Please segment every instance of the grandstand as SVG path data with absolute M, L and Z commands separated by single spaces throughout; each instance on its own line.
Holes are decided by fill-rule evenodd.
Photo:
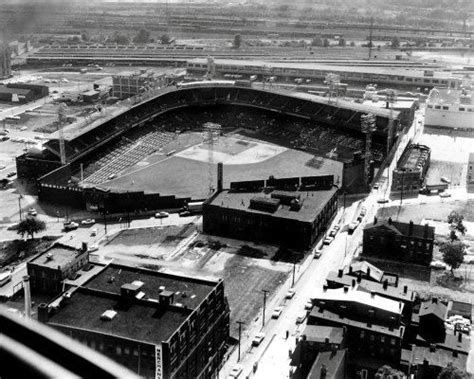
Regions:
M 67 169 L 56 170 L 54 181 L 48 180 L 47 174 L 39 181 L 41 198 L 60 198 L 51 193 L 64 189 L 54 185 L 60 172 L 71 175 L 79 180 L 82 166 L 82 188 L 99 186 L 103 189 L 118 188 L 108 184 L 112 179 L 119 178 L 128 169 L 172 143 L 177 134 L 201 130 L 203 123 L 209 121 L 222 123 L 224 133 L 241 128 L 240 135 L 285 146 L 289 149 L 298 149 L 314 155 L 324 156 L 350 163 L 356 154 L 360 157 L 364 139 L 360 129 L 360 117 L 369 111 L 376 116 L 377 130 L 374 134 L 373 153 L 382 161 L 388 140 L 393 141 L 398 125 L 400 112 L 340 101 L 334 103 L 325 98 L 315 96 L 299 97 L 289 93 L 243 87 L 233 82 L 205 82 L 194 85 L 190 83 L 184 86 L 170 87 L 154 97 L 102 122 L 98 120 L 95 128 L 84 128 L 84 132 L 71 133 L 65 141 Z M 17 165 L 30 165 L 34 163 L 38 174 L 45 172 L 36 168 L 41 164 L 41 158 L 28 157 L 28 153 L 17 159 Z M 53 155 L 59 161 L 59 140 L 50 140 L 45 145 L 50 160 Z M 320 168 L 322 160 L 305 158 L 310 170 Z M 147 189 L 160 192 L 159 182 Z M 18 168 L 18 173 L 35 171 Z M 169 188 L 163 195 L 174 195 Z M 301 172 L 301 175 L 315 175 L 311 172 Z M 389 128 L 391 118 L 395 127 Z M 115 181 L 123 186 L 123 181 Z M 128 191 L 133 189 L 124 187 Z

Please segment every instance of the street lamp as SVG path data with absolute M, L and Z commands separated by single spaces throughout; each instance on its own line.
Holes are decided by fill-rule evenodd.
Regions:
M 264 289 L 260 290 L 262 291 L 264 295 L 263 300 L 263 313 L 262 324 L 262 328 L 264 327 L 265 323 L 265 314 L 266 300 L 267 294 L 269 291 Z

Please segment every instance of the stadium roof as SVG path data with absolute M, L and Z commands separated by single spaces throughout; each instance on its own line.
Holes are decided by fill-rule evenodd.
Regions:
M 278 208 L 272 213 L 260 210 L 254 208 L 250 208 L 250 203 L 254 198 L 273 200 L 277 199 L 271 199 L 271 193 L 257 192 L 234 192 L 229 190 L 225 190 L 219 193 L 216 197 L 211 200 L 209 204 L 215 206 L 243 211 L 251 213 L 261 214 L 265 214 L 272 217 L 282 218 L 295 220 L 303 222 L 313 222 L 337 190 L 337 187 L 334 187 L 329 190 L 307 191 L 278 191 L 286 194 L 300 196 L 300 200 L 301 208 L 297 211 L 291 210 L 289 205 L 279 204 Z

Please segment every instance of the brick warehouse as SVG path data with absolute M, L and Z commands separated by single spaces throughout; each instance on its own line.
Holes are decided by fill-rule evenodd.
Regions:
M 224 284 L 222 280 L 205 280 L 155 272 L 148 270 L 110 264 L 80 287 L 74 289 L 62 296 L 59 300 L 49 304 L 40 304 L 38 308 L 38 319 L 111 358 L 143 377 L 170 378 L 215 378 L 220 367 L 228 339 L 230 311 L 224 293 Z
M 284 246 L 289 248 L 304 249 L 310 248 L 316 241 L 317 237 L 325 230 L 326 226 L 337 210 L 337 196 L 338 188 L 333 185 L 333 176 L 310 177 L 261 180 L 231 183 L 231 189 L 219 191 L 204 204 L 203 211 L 203 229 L 205 233 L 213 234 L 231 238 L 259 241 Z

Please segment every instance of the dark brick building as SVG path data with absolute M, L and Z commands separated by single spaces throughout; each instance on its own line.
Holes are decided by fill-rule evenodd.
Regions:
M 406 223 L 392 221 L 390 217 L 387 221 L 379 221 L 375 218 L 373 223 L 366 226 L 363 232 L 363 256 L 413 264 L 428 266 L 432 260 L 434 237 L 434 228 L 427 225 L 417 225 L 412 222 Z
M 229 329 L 229 308 L 224 293 L 224 284 L 222 280 L 215 281 L 184 277 L 147 270 L 111 264 L 63 298 L 58 304 L 39 305 L 38 319 L 44 322 L 118 362 L 143 377 L 168 378 L 216 378 L 225 352 Z
M 264 181 L 255 181 L 255 185 L 252 189 L 251 182 L 242 190 L 236 187 L 232 189 L 219 191 L 204 204 L 203 211 L 203 229 L 205 233 L 213 234 L 231 238 L 264 242 L 284 246 L 289 248 L 306 249 L 310 247 L 315 243 L 318 236 L 325 230 L 326 226 L 337 210 L 337 187 L 332 185 L 332 175 L 330 181 L 321 187 L 304 185 L 304 178 L 300 178 L 278 179 L 282 181 L 295 182 L 293 186 L 288 185 L 285 189 L 279 189 L 279 185 L 269 187 L 269 179 L 265 186 Z
M 405 150 L 397 163 L 397 167 L 393 170 L 392 191 L 402 191 L 405 193 L 413 193 L 417 194 L 420 189 L 422 188 L 426 174 L 430 164 L 430 148 L 423 145 L 418 145 L 410 144 Z
M 87 244 L 83 245 L 82 249 L 76 249 L 72 247 L 58 243 L 53 245 L 42 254 L 27 263 L 27 270 L 31 283 L 31 287 L 33 291 L 53 294 L 61 292 L 63 287 L 63 280 L 74 276 L 74 274 L 89 263 L 89 254 L 87 250 Z

